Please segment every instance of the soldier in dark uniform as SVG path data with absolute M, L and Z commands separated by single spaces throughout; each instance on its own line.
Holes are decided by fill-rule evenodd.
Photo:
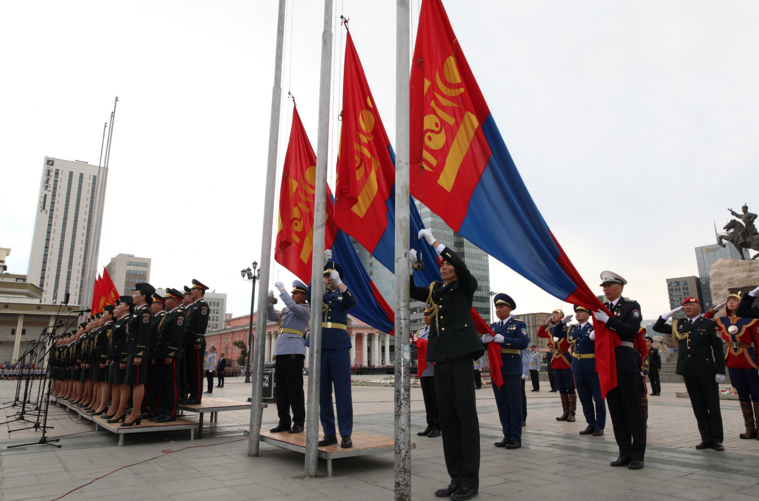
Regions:
M 593 314 L 596 321 L 604 322 L 608 328 L 619 336 L 622 344 L 614 349 L 618 385 L 607 393 L 607 401 L 617 443 L 619 447 L 619 458 L 610 464 L 615 467 L 627 466 L 633 470 L 643 469 L 644 465 L 646 438 L 645 423 L 638 383 L 640 377 L 640 367 L 633 345 L 640 326 L 641 318 L 641 307 L 636 301 L 622 297 L 622 293 L 627 281 L 618 274 L 606 270 L 601 274 L 603 291 L 608 301 L 605 305 L 611 313 L 611 317 L 601 310 Z
M 741 318 L 759 318 L 759 307 L 752 307 L 752 305 L 757 296 L 759 296 L 759 286 L 749 293 L 744 295 L 740 301 L 739 305 L 737 309 L 736 315 Z
M 480 455 L 480 439 L 474 387 L 473 362 L 483 355 L 484 348 L 470 313 L 474 294 L 477 289 L 477 281 L 457 254 L 436 240 L 429 229 L 419 231 L 419 237 L 427 240 L 443 258 L 440 270 L 444 283 L 434 283 L 427 287 L 417 287 L 414 283 L 412 270 L 410 289 L 411 298 L 422 301 L 435 308 L 431 322 L 427 355 L 427 363 L 435 363 L 435 384 L 437 394 L 445 460 L 451 483 L 445 488 L 436 491 L 435 496 L 461 500 L 470 499 L 478 494 Z M 411 260 L 416 262 L 416 254 L 413 249 L 408 253 Z
M 135 309 L 128 326 L 128 339 L 126 347 L 127 363 L 125 378 L 125 384 L 132 386 L 132 394 L 133 406 L 131 416 L 120 426 L 128 426 L 139 425 L 141 421 L 142 403 L 145 393 L 145 385 L 147 378 L 150 353 L 148 344 L 150 328 L 153 318 L 150 306 L 155 288 L 147 283 L 137 283 L 132 297 Z M 124 395 L 121 396 L 125 407 Z
M 646 343 L 649 354 L 649 379 L 651 386 L 651 396 L 661 396 L 661 388 L 659 376 L 659 371 L 661 368 L 661 358 L 658 349 L 653 348 L 653 338 L 649 336 L 650 337 L 646 337 Z
M 124 420 L 127 402 L 130 394 L 130 387 L 124 383 L 128 356 L 125 354 L 128 339 L 127 328 L 134 308 L 132 296 L 120 296 L 113 314 L 117 319 L 111 331 L 111 342 L 108 355 L 108 362 L 109 382 L 112 386 L 111 405 L 106 414 L 102 416 L 109 424 Z
M 579 398 L 587 425 L 586 429 L 578 433 L 581 435 L 603 436 L 604 432 L 606 416 L 606 404 L 601 393 L 600 383 L 595 364 L 595 334 L 593 325 L 589 323 L 590 311 L 582 306 L 573 306 L 578 324 L 570 327 L 567 336 L 573 349 L 572 358 L 572 368 Z
M 156 416 L 150 418 L 150 421 L 161 422 L 175 421 L 179 402 L 179 378 L 180 366 L 183 353 L 182 347 L 187 321 L 182 302 L 183 297 L 182 293 L 175 289 L 167 288 L 166 293 L 166 304 L 168 311 L 159 322 L 158 329 L 155 358 L 160 371 L 159 379 L 160 383 L 160 393 L 159 397 L 160 403 Z
M 103 309 L 101 318 L 103 324 L 96 334 L 94 341 L 94 352 L 93 363 L 95 370 L 93 379 L 95 382 L 95 390 L 98 395 L 97 405 L 93 406 L 93 410 L 88 413 L 91 415 L 99 415 L 104 412 L 109 400 L 111 387 L 107 380 L 107 349 L 111 329 L 114 323 L 113 314 L 116 305 L 106 305 Z
M 206 344 L 205 335 L 208 323 L 209 313 L 209 308 L 203 297 L 208 287 L 193 278 L 191 291 L 192 303 L 187 314 L 187 323 L 184 340 L 184 360 L 186 369 L 187 387 L 188 396 L 186 400 L 179 402 L 184 405 L 195 405 L 201 403 L 203 386 L 203 361 Z
M 151 311 L 153 315 L 153 319 L 150 326 L 148 343 L 150 355 L 150 362 L 147 368 L 147 379 L 145 389 L 145 394 L 142 417 L 148 419 L 156 416 L 158 412 L 159 400 L 159 395 L 161 383 L 161 367 L 158 365 L 164 361 L 158 359 L 157 349 L 158 327 L 166 312 L 165 307 L 166 300 L 161 296 L 154 292 L 152 296 Z
M 702 441 L 695 449 L 712 448 L 716 451 L 724 451 L 723 441 L 724 435 L 720 407 L 718 384 L 725 380 L 725 357 L 720 329 L 715 321 L 701 317 L 701 304 L 694 296 L 685 299 L 682 306 L 660 317 L 653 327 L 654 331 L 666 334 L 671 332 L 678 345 L 678 356 L 676 373 L 683 377 L 697 421 Z M 666 324 L 668 317 L 682 309 L 688 319 L 673 321 L 672 326 Z
M 499 388 L 492 384 L 504 437 L 500 442 L 495 442 L 494 446 L 509 449 L 521 448 L 521 442 L 523 417 L 522 400 L 522 377 L 523 373 L 522 352 L 529 345 L 529 339 L 525 323 L 511 316 L 512 310 L 516 308 L 516 303 L 511 297 L 503 293 L 494 295 L 495 311 L 499 321 L 490 325 L 495 335 L 486 334 L 482 336 L 483 346 L 492 341 L 499 345 L 503 365 L 501 369 L 504 384 Z
M 319 446 L 325 446 L 337 443 L 334 411 L 332 403 L 332 393 L 334 384 L 335 403 L 337 408 L 337 422 L 341 438 L 341 448 L 352 448 L 353 414 L 350 375 L 350 355 L 351 341 L 347 331 L 348 311 L 357 304 L 357 299 L 342 281 L 344 277 L 342 266 L 332 260 L 331 250 L 326 250 L 325 254 L 326 262 L 323 277 L 325 284 L 322 307 L 322 319 L 320 397 L 320 419 L 325 436 L 319 442 Z M 306 297 L 311 297 L 311 288 L 309 284 Z

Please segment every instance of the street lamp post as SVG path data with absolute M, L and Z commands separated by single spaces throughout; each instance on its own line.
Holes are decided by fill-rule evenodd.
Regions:
M 252 282 L 252 292 L 250 316 L 249 330 L 247 347 L 248 351 L 247 355 L 245 377 L 245 383 L 250 383 L 251 363 L 253 349 L 252 351 L 253 334 L 252 336 L 254 308 L 255 302 L 256 283 L 260 276 L 260 270 L 258 270 L 258 263 L 254 261 L 252 264 L 253 270 L 249 267 L 245 269 L 241 270 L 241 275 L 244 280 Z

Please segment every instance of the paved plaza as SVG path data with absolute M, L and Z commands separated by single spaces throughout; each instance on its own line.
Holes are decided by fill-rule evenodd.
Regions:
M 334 461 L 334 477 L 326 477 L 326 462 L 319 461 L 320 478 L 303 479 L 303 455 L 262 444 L 260 457 L 247 457 L 247 441 L 242 435 L 250 420 L 247 412 L 219 413 L 218 423 L 205 423 L 203 439 L 191 442 L 188 431 L 126 436 L 125 446 L 117 447 L 117 437 L 106 431 L 92 432 L 92 425 L 52 405 L 50 414 L 51 436 L 61 438 L 62 449 L 38 445 L 5 450 L 5 446 L 39 440 L 40 433 L 30 430 L 7 433 L 25 425 L 14 423 L 3 425 L 0 455 L 0 478 L 3 501 L 53 500 L 75 488 L 122 467 L 130 465 L 62 498 L 67 501 L 98 499 L 110 501 L 152 499 L 304 500 L 309 499 L 369 500 L 393 499 L 393 453 Z M 605 437 L 581 437 L 577 433 L 585 427 L 579 408 L 577 423 L 556 422 L 560 409 L 559 396 L 543 384 L 539 393 L 528 392 L 528 416 L 521 449 L 510 451 L 491 445 L 502 438 L 492 391 L 487 387 L 477 392 L 482 446 L 479 499 L 540 500 L 713 500 L 756 500 L 759 492 L 759 440 L 739 440 L 743 421 L 737 401 L 722 401 L 726 453 L 694 450 L 699 438 L 689 400 L 674 396 L 685 388 L 682 384 L 664 383 L 661 397 L 650 397 L 646 466 L 641 472 L 607 466 L 618 454 L 609 422 Z M 412 388 L 412 426 L 416 448 L 412 453 L 412 496 L 419 500 L 435 500 L 433 492 L 448 482 L 440 438 L 417 437 L 414 433 L 426 427 L 421 389 Z M 354 386 L 354 430 L 393 437 L 393 388 Z M 228 378 L 225 389 L 216 389 L 213 395 L 245 402 L 251 388 L 240 378 Z M 15 382 L 0 382 L 0 402 L 8 402 L 15 391 Z M 276 426 L 276 408 L 267 408 L 263 419 L 265 428 Z M 1 415 L 13 416 L 12 409 L 6 409 Z

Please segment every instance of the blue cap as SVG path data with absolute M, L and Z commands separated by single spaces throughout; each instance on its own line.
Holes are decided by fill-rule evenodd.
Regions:
M 494 296 L 494 303 L 496 306 L 500 304 L 504 304 L 508 306 L 512 309 L 516 309 L 516 305 L 512 298 L 508 295 L 504 293 L 499 293 Z

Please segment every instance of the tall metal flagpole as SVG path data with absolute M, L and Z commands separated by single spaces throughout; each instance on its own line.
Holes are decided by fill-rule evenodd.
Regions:
M 274 210 L 274 199 L 279 128 L 282 87 L 282 64 L 284 37 L 284 26 L 286 7 L 286 0 L 279 0 L 274 79 L 271 108 L 269 141 L 263 222 L 260 278 L 258 283 L 269 284 L 272 244 L 272 237 Z M 264 358 L 264 346 L 267 319 L 266 314 L 268 303 L 268 298 L 266 294 L 259 294 L 258 309 L 259 314 L 257 320 L 253 364 L 253 370 L 248 452 L 248 456 L 259 456 L 261 417 L 262 385 Z
M 394 492 L 396 500 L 409 500 L 411 495 L 410 416 L 410 373 L 409 340 L 410 320 L 409 316 L 410 298 L 410 288 L 409 277 L 411 270 L 408 254 L 410 247 L 410 209 L 409 205 L 410 165 L 410 12 L 408 0 L 397 0 L 396 23 L 396 125 L 395 236 L 395 348 L 395 476 Z
M 327 195 L 327 172 L 329 133 L 332 47 L 333 0 L 324 0 L 324 28 L 322 38 L 317 148 L 317 156 L 315 186 L 315 204 L 313 234 L 312 277 L 311 285 L 310 352 L 308 383 L 308 412 L 306 422 L 306 450 L 304 470 L 305 476 L 316 477 L 318 460 L 319 415 L 319 387 L 320 381 L 322 301 L 325 286 L 321 279 L 324 265 L 323 251 L 325 243 Z

